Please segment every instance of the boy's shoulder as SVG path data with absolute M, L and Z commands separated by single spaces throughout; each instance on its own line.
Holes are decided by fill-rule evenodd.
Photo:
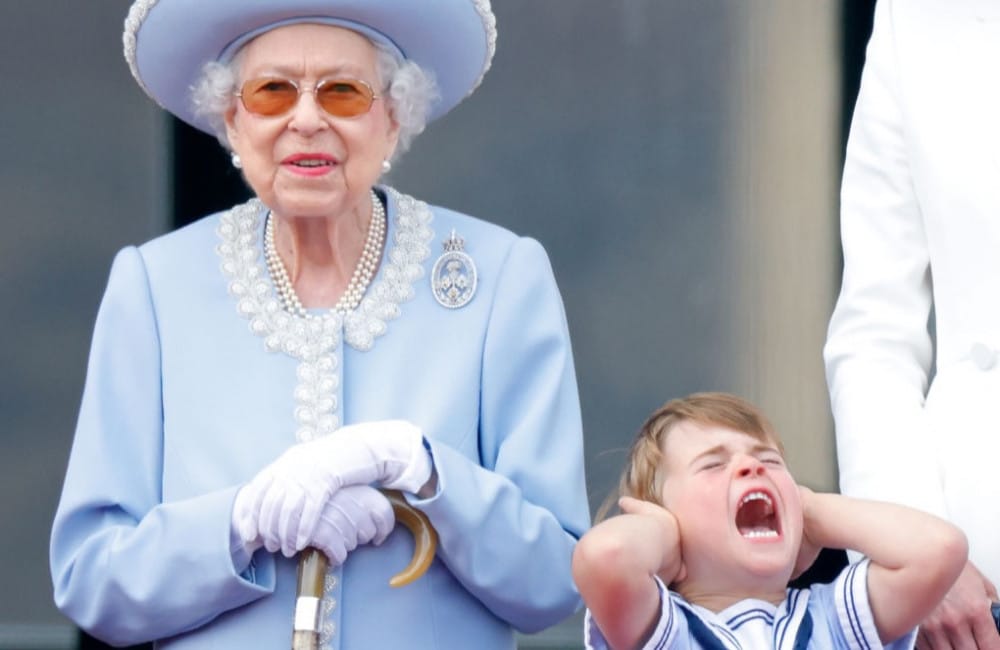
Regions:
M 660 591 L 661 608 L 656 627 L 641 650 L 701 650 L 757 650 L 763 648 L 775 648 L 781 650 L 802 650 L 808 648 L 832 649 L 866 647 L 882 647 L 868 601 L 867 590 L 868 560 L 847 566 L 832 582 L 799 589 L 787 589 L 785 601 L 778 605 L 752 598 L 740 601 L 717 613 L 691 603 L 656 580 Z M 588 612 L 585 617 L 585 641 L 587 649 L 602 650 L 609 647 Z M 887 650 L 904 650 L 913 648 L 915 633 L 886 646 Z

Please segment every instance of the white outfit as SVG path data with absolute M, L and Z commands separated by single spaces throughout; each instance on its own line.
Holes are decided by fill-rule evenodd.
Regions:
M 880 0 L 848 144 L 842 190 L 841 221 L 845 268 L 841 293 L 830 324 L 825 359 L 837 434 L 841 488 L 845 494 L 900 502 L 942 515 L 963 528 L 970 540 L 970 559 L 994 582 L 1000 581 L 1000 482 L 993 477 L 1000 459 L 1000 423 L 993 408 L 1000 396 L 1000 192 L 1000 3 L 996 0 Z M 936 350 L 927 324 L 933 304 Z

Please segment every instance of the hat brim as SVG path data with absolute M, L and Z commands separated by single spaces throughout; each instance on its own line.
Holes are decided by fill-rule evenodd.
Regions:
M 488 0 L 136 0 L 126 18 L 124 38 L 125 55 L 134 76 L 147 94 L 166 110 L 200 130 L 211 132 L 209 123 L 195 115 L 190 92 L 206 62 L 224 60 L 249 39 L 273 26 L 297 22 L 332 22 L 355 28 L 360 32 L 394 46 L 404 56 L 435 76 L 441 99 L 431 107 L 428 119 L 433 120 L 448 112 L 476 88 L 491 65 L 496 39 L 495 22 Z

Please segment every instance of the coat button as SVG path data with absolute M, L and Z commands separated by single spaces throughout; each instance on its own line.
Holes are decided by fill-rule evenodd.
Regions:
M 985 371 L 991 369 L 995 364 L 997 354 L 995 350 L 982 343 L 975 343 L 970 350 L 970 357 L 973 362 L 980 370 Z

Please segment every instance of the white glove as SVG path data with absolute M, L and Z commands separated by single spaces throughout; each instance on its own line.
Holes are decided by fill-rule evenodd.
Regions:
M 330 560 L 331 567 L 342 564 L 350 551 L 361 545 L 372 543 L 378 546 L 384 541 L 394 528 L 395 520 L 392 506 L 385 496 L 377 490 L 368 486 L 357 485 L 344 487 L 335 493 L 321 514 L 316 530 L 306 545 L 314 547 L 324 552 Z M 282 552 L 287 556 L 292 556 L 282 543 Z
M 407 421 L 391 420 L 347 426 L 321 438 L 291 447 L 240 490 L 237 499 L 238 511 L 234 510 L 234 517 L 239 516 L 239 532 L 246 543 L 259 537 L 270 548 L 281 548 L 286 555 L 302 550 L 312 540 L 321 515 L 331 497 L 344 486 L 376 484 L 380 486 L 415 493 L 429 480 L 433 469 L 431 457 L 424 445 L 421 430 Z
M 395 520 L 392 506 L 386 497 L 377 490 L 368 486 L 355 485 L 341 488 L 330 499 L 320 516 L 315 532 L 305 545 L 317 548 L 326 554 L 332 567 L 344 563 L 348 553 L 360 545 L 371 543 L 379 546 L 394 528 Z M 244 544 L 249 554 L 262 546 L 272 553 L 279 550 L 287 557 L 292 557 L 295 553 L 296 540 L 284 538 L 279 530 L 269 530 Z M 241 510 L 245 509 L 246 505 L 243 495 L 246 491 L 241 489 L 237 496 L 233 519 L 235 523 Z

